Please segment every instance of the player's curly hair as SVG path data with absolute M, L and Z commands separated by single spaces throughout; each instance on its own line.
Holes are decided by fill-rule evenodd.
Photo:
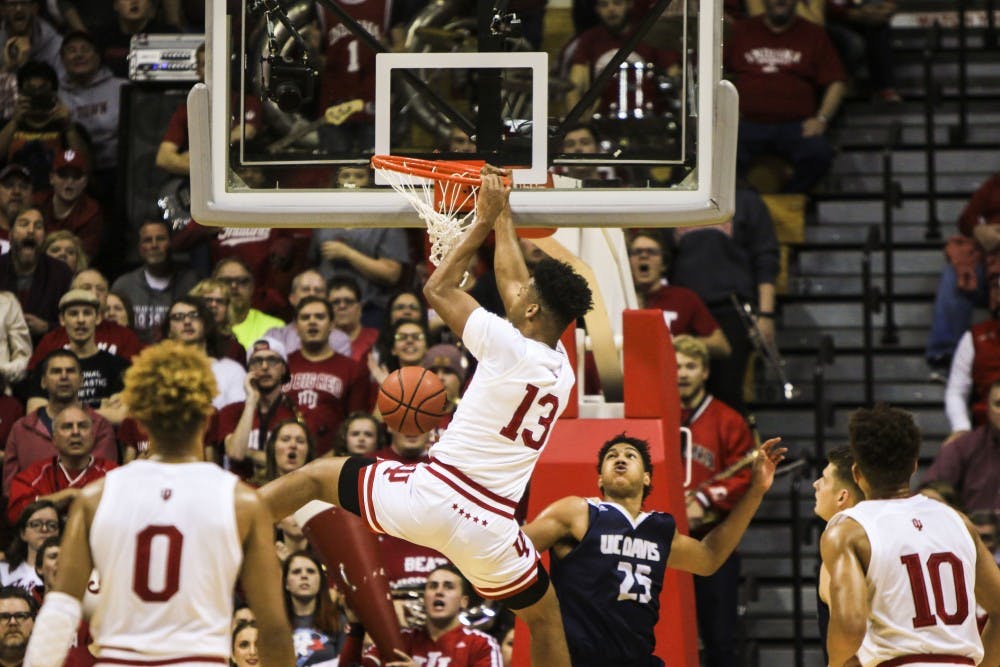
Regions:
M 626 444 L 635 448 L 638 452 L 642 461 L 644 472 L 649 473 L 652 477 L 653 466 L 649 449 L 648 441 L 627 435 L 623 432 L 605 442 L 601 447 L 598 454 L 596 467 L 599 474 L 600 474 L 606 456 L 611 447 L 617 444 Z M 643 495 L 644 500 L 651 492 L 651 484 L 644 486 Z
M 850 450 L 861 473 L 872 487 L 879 490 L 889 490 L 908 485 L 918 458 L 921 444 L 921 434 L 911 414 L 883 403 L 877 403 L 872 409 L 860 408 L 851 415 L 849 423 Z
M 552 313 L 555 324 L 560 333 L 572 322 L 589 312 L 593 306 L 593 296 L 587 281 L 568 264 L 551 258 L 544 258 L 534 268 L 533 273 L 535 289 L 545 309 Z
M 219 393 L 209 358 L 197 348 L 173 341 L 164 341 L 147 348 L 134 358 L 131 367 L 125 372 L 122 399 L 132 417 L 142 424 L 153 440 L 168 447 L 179 446 L 198 436 L 206 420 L 213 411 L 212 400 Z

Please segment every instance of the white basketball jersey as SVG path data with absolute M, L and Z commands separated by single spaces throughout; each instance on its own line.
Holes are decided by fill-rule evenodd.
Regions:
M 918 495 L 904 499 L 865 501 L 841 513 L 858 522 L 864 529 L 871 545 L 871 559 L 866 576 L 871 607 L 867 632 L 858 656 L 863 666 L 867 667 L 903 656 L 959 656 L 979 663 L 984 654 L 976 623 L 975 574 L 977 555 L 974 543 L 961 517 L 946 504 Z
M 469 316 L 462 337 L 463 342 L 478 361 L 477 369 L 450 423 L 430 452 L 431 459 L 454 466 L 490 491 L 514 500 L 520 499 L 537 459 L 551 432 L 552 427 L 565 408 L 575 380 L 571 365 L 562 344 L 556 349 L 524 336 L 509 322 L 479 307 Z
M 100 601 L 89 625 L 100 657 L 136 664 L 165 660 L 193 663 L 229 655 L 233 591 L 242 562 L 242 550 L 238 534 L 234 500 L 237 477 L 209 463 L 168 464 L 139 459 L 106 475 L 104 489 L 90 529 L 90 546 L 101 583 Z

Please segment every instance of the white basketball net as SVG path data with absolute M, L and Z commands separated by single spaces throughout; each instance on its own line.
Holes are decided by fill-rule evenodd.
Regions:
M 459 241 L 465 232 L 475 221 L 475 208 L 479 187 L 466 185 L 446 179 L 437 180 L 416 176 L 410 173 L 375 167 L 376 171 L 399 193 L 410 203 L 426 225 L 431 245 L 429 259 L 436 267 Z M 460 210 L 470 205 L 472 210 L 466 212 Z M 441 195 L 436 200 L 435 186 Z

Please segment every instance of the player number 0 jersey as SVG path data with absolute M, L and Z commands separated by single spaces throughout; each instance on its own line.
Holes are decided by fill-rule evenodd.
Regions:
M 102 495 L 91 526 L 90 546 L 101 583 L 101 596 L 90 626 L 100 657 L 125 660 L 131 664 L 189 657 L 229 656 L 233 589 L 243 560 L 238 533 L 234 500 L 237 477 L 209 463 L 166 464 L 141 459 L 107 474 Z

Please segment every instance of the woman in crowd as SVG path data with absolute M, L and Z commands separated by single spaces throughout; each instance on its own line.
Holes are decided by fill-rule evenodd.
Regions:
M 0 585 L 5 586 L 11 585 L 20 587 L 30 591 L 35 587 L 43 586 L 43 582 L 36 572 L 35 565 L 38 551 L 47 537 L 60 536 L 62 526 L 56 507 L 51 501 L 39 500 L 27 506 L 21 514 L 14 529 L 14 535 L 6 551 L 6 560 L 0 563 Z
M 213 316 L 223 356 L 234 360 L 243 365 L 246 359 L 246 352 L 244 348 L 232 333 L 233 317 L 231 308 L 230 289 L 226 283 L 212 278 L 208 278 L 200 281 L 188 292 L 189 296 L 200 297 Z
M 44 253 L 67 264 L 75 275 L 88 267 L 89 263 L 80 238 L 68 230 L 58 230 L 48 234 L 45 238 L 42 247 Z
M 336 438 L 334 450 L 337 456 L 364 455 L 370 455 L 383 445 L 381 428 L 380 422 L 371 413 L 356 411 L 347 415 L 346 419 L 342 422 Z
M 264 479 L 258 481 L 261 485 L 300 468 L 313 459 L 315 450 L 315 442 L 313 436 L 304 424 L 294 419 L 287 419 L 276 425 L 265 444 L 265 462 Z
M 308 551 L 299 551 L 290 555 L 285 561 L 283 571 L 286 611 L 292 626 L 298 665 L 332 659 L 339 654 L 344 641 L 342 611 L 330 596 L 330 590 L 325 584 L 325 573 L 318 559 Z
M 133 305 L 128 297 L 118 292 L 109 292 L 107 296 L 106 305 L 105 309 L 103 313 L 103 318 L 111 321 L 125 327 L 132 328 L 135 320 Z
M 252 667 L 259 664 L 257 649 L 258 628 L 253 620 L 239 620 L 235 625 L 232 635 L 231 656 L 229 662 L 231 667 Z

